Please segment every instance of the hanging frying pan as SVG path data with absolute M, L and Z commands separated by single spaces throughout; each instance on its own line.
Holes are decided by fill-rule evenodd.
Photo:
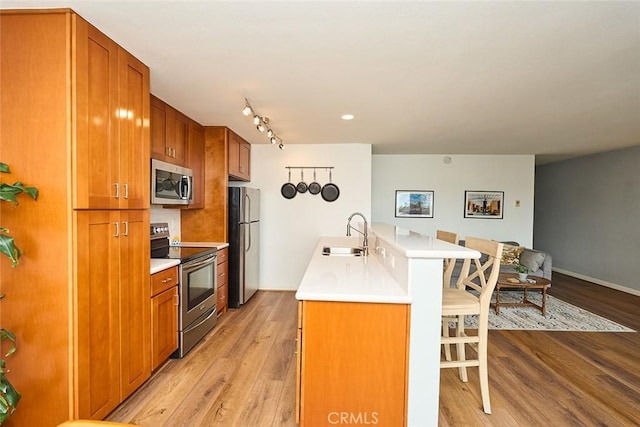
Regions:
M 304 193 L 307 191 L 308 187 L 306 183 L 305 181 L 304 183 L 304 177 L 303 172 L 304 174 L 304 169 L 301 169 L 301 181 L 298 183 L 296 188 L 298 192 L 303 193 Z
M 336 185 L 332 183 L 332 173 L 330 168 L 329 170 L 329 183 L 325 184 L 322 188 L 321 193 L 322 198 L 328 202 L 332 202 L 339 198 L 340 193 L 339 189 Z
M 283 197 L 287 199 L 291 199 L 295 197 L 297 193 L 297 191 L 296 187 L 291 181 L 291 171 L 289 168 L 289 182 L 286 183 L 282 185 L 281 189 L 281 193 Z
M 309 193 L 315 195 L 321 192 L 321 186 L 316 180 L 316 171 L 314 168 L 314 173 L 313 175 L 314 181 L 308 185 L 308 189 Z

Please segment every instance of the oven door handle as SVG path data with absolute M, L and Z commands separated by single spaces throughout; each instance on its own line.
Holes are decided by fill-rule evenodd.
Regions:
M 183 267 L 186 270 L 191 270 L 202 266 L 208 264 L 213 264 L 217 256 L 217 254 L 206 259 L 192 264 L 190 263 L 185 264 Z

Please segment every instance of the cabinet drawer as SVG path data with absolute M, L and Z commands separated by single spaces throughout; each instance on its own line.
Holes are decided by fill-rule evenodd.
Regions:
M 177 266 L 162 271 L 154 274 L 151 277 L 151 295 L 152 297 L 178 284 L 178 268 Z
M 228 285 L 228 265 L 227 261 L 217 265 L 217 273 L 218 277 L 217 280 L 217 287 L 219 288 L 224 285 Z
M 217 251 L 217 264 L 220 264 L 227 261 L 228 259 L 228 248 L 224 248 Z

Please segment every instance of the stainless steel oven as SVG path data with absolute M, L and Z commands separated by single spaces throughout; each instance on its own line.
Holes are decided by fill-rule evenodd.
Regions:
M 151 227 L 151 258 L 167 258 L 180 260 L 179 268 L 180 272 L 179 277 L 178 337 L 179 347 L 171 357 L 181 358 L 199 342 L 207 333 L 213 329 L 217 321 L 217 261 L 217 249 L 208 247 L 170 247 L 169 241 L 168 223 L 153 223 Z
M 179 309 L 179 347 L 176 356 L 181 358 L 192 348 L 215 326 L 217 319 L 217 288 L 216 253 L 209 252 L 190 261 L 180 264 Z M 181 253 L 186 248 L 181 248 Z M 190 249 L 201 249 L 199 248 L 187 248 Z

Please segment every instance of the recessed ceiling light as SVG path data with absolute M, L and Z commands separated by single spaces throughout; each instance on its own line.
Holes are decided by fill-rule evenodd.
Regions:
M 344 120 L 353 120 L 355 116 L 352 114 L 345 114 L 340 117 Z

